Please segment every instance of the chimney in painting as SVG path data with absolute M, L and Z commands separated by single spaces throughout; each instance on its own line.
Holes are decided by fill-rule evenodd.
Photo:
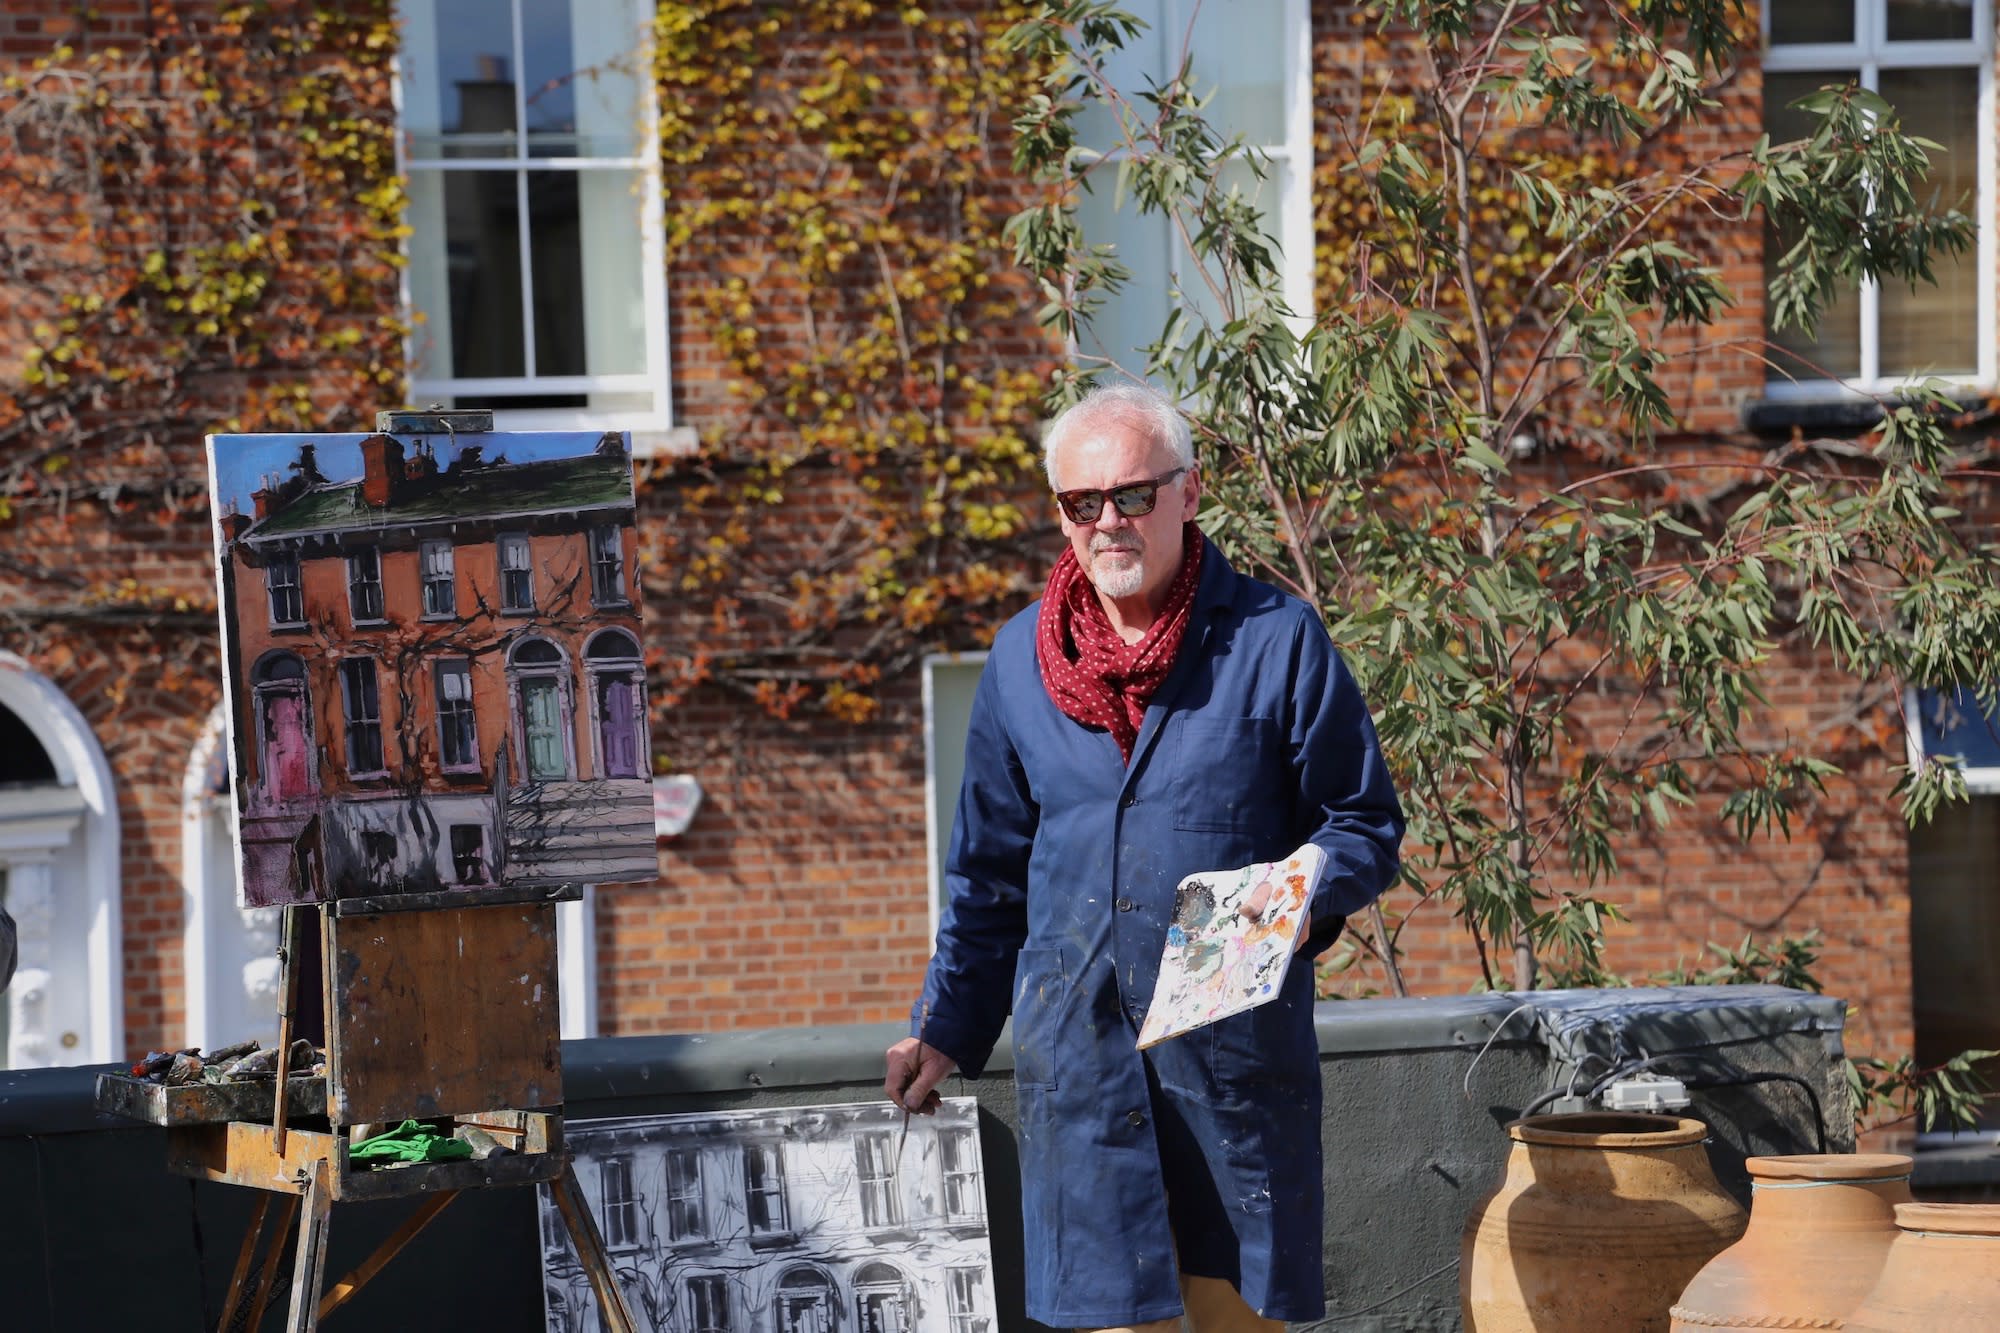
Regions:
M 363 439 L 360 446 L 363 460 L 362 498 L 368 505 L 379 508 L 388 506 L 405 481 L 403 446 L 391 436 L 376 433 Z
M 248 516 L 232 511 L 223 517 L 221 526 L 226 541 L 235 542 L 251 524 L 253 520 Z M 262 516 L 261 492 L 259 492 L 260 503 L 258 516 Z
M 271 492 L 269 487 L 262 487 L 252 492 L 251 498 L 253 502 L 255 518 L 261 520 L 269 516 Z

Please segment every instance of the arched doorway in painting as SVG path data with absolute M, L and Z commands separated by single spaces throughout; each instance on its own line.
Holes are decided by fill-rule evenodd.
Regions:
M 592 704 L 592 721 L 601 778 L 636 778 L 650 775 L 642 668 L 637 640 L 623 629 L 605 629 L 592 637 L 584 652 Z
M 915 1326 L 909 1282 L 902 1272 L 890 1264 L 877 1262 L 863 1266 L 855 1276 L 857 1320 L 858 1333 L 909 1333 Z
M 510 650 L 507 669 L 516 742 L 515 759 L 525 782 L 533 783 L 570 780 L 575 770 L 572 735 L 568 720 L 573 714 L 567 657 L 557 645 L 544 639 L 529 637 L 520 639 Z
M 777 1333 L 831 1333 L 834 1329 L 835 1300 L 833 1284 L 825 1274 L 814 1268 L 801 1266 L 791 1269 L 780 1279 L 775 1296 Z
M 291 652 L 273 651 L 259 659 L 252 674 L 258 745 L 260 787 L 267 805 L 277 806 L 314 795 L 315 783 L 307 679 L 301 658 Z

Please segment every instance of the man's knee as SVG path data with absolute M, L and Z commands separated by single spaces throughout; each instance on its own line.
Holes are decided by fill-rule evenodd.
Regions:
M 1232 1283 L 1220 1279 L 1182 1274 L 1181 1284 L 1188 1326 L 1192 1333 L 1282 1333 L 1284 1323 L 1263 1317 L 1250 1308 Z

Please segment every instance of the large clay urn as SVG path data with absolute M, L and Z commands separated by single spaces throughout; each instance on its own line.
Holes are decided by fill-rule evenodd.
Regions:
M 1460 1289 L 1465 1329 L 1479 1333 L 1668 1333 L 1672 1304 L 1698 1270 L 1744 1233 L 1746 1214 L 1716 1182 L 1703 1145 L 1708 1131 L 1700 1120 L 1633 1113 L 1585 1113 L 1528 1117 L 1507 1126 L 1512 1145 L 1502 1185 L 1470 1213 L 1463 1232 Z
M 1847 1317 L 1872 1290 L 1897 1233 L 1895 1205 L 1910 1202 L 1911 1158 L 1893 1153 L 1756 1157 L 1745 1162 L 1754 1187 L 1748 1228 L 1742 1239 L 1700 1269 L 1673 1309 L 1672 1333 L 1757 1329 L 1841 1329 Z
M 2000 1328 L 2000 1204 L 1952 1204 L 1904 1203 L 1895 1209 L 1899 1233 L 1891 1246 L 1874 1289 L 1845 1324 L 1849 1333 L 1981 1333 Z

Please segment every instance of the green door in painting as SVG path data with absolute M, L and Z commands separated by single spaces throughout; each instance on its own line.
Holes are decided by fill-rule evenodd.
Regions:
M 559 683 L 555 679 L 530 677 L 522 680 L 520 685 L 526 746 L 527 777 L 531 781 L 563 780 L 569 776 L 565 752 Z

